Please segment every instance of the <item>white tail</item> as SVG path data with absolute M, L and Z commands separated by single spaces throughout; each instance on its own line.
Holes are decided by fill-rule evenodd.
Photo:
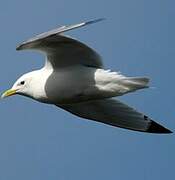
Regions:
M 149 87 L 148 82 L 149 84 L 149 79 L 145 77 L 127 77 L 123 79 L 122 78 L 121 84 L 122 82 L 122 85 L 128 88 L 128 92 L 136 91 L 136 90 L 140 89 L 147 88 Z

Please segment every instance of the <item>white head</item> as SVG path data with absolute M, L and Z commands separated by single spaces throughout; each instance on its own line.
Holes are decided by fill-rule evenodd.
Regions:
M 20 77 L 14 84 L 11 89 L 8 90 L 3 93 L 1 97 L 3 98 L 11 96 L 17 94 L 27 96 L 35 99 L 39 99 L 41 95 L 42 96 L 45 96 L 44 85 L 42 84 L 46 82 L 41 81 L 45 79 L 43 77 L 40 70 L 36 70 L 38 71 L 33 71 L 25 74 Z

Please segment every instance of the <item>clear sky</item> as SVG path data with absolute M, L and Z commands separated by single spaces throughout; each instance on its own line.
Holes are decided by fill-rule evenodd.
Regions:
M 175 94 L 175 73 L 174 69 L 175 65 L 175 10 L 175 1 L 171 0 L 110 0 L 106 1 L 96 0 L 33 0 L 28 1 L 20 0 L 2 0 L 0 8 L 0 45 L 1 49 L 0 92 L 10 87 L 19 75 L 43 66 L 43 56 L 33 52 L 16 52 L 15 48 L 18 43 L 39 33 L 66 24 L 78 23 L 85 20 L 104 17 L 106 21 L 83 28 L 72 31 L 68 33 L 95 48 L 102 56 L 106 67 L 129 76 L 147 76 L 151 78 L 151 86 L 156 88 L 147 89 L 121 97 L 120 99 L 148 115 L 171 130 L 175 132 Z M 98 123 L 81 119 L 53 106 L 38 103 L 28 98 L 17 96 L 6 99 L 0 102 L 1 119 L 0 124 L 0 180 L 105 180 L 153 180 L 175 179 L 174 169 L 175 157 L 175 134 L 165 135 L 158 135 L 142 133 L 112 127 Z

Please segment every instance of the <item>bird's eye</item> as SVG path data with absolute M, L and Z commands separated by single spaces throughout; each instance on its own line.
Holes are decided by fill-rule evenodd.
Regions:
M 21 81 L 20 84 L 23 85 L 25 84 L 25 81 Z

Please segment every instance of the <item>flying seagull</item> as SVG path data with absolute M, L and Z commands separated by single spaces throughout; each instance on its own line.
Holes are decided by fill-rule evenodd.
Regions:
M 171 131 L 151 119 L 147 116 L 143 114 L 114 98 L 112 97 L 120 96 L 141 89 L 150 87 L 148 85 L 149 79 L 145 77 L 127 77 L 119 73 L 104 69 L 101 57 L 97 52 L 83 43 L 75 39 L 65 35 L 63 33 L 70 30 L 78 28 L 98 22 L 104 19 L 95 19 L 97 20 L 90 21 L 68 26 L 63 26 L 36 36 L 24 42 L 17 47 L 17 50 L 35 50 L 44 53 L 46 56 L 45 66 L 41 69 L 30 72 L 23 75 L 15 82 L 11 89 L 3 93 L 2 98 L 17 94 L 29 97 L 41 102 L 55 105 L 73 114 L 83 118 L 100 122 L 105 124 L 137 131 L 153 133 L 172 133 Z

